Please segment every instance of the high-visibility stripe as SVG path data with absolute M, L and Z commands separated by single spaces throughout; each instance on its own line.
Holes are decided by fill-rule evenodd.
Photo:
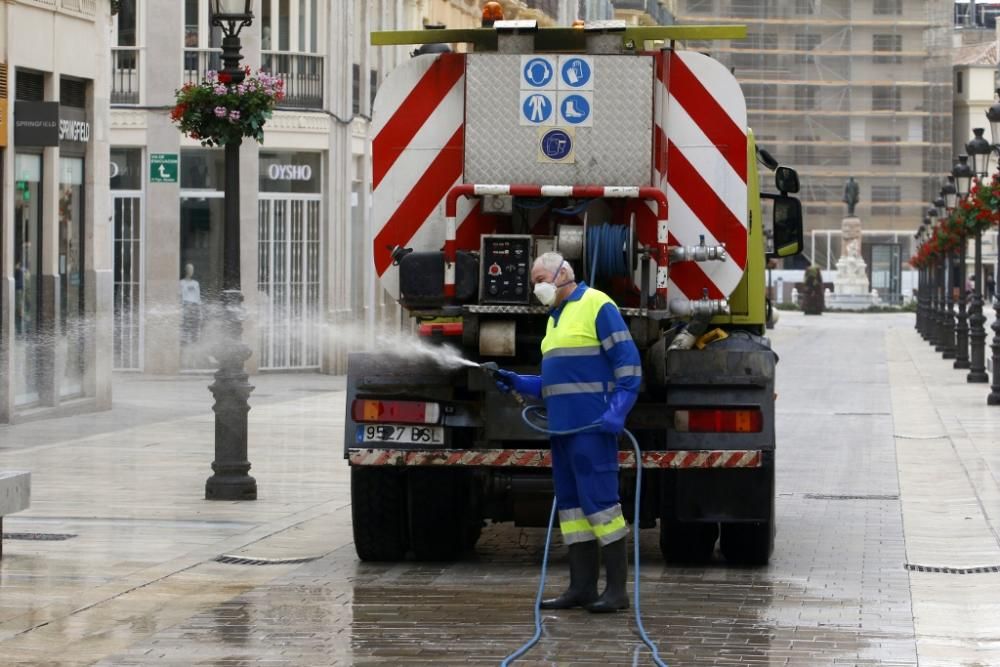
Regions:
M 373 189 L 377 188 L 385 175 L 448 93 L 463 76 L 465 69 L 465 60 L 463 54 L 442 54 L 431 66 L 384 126 L 374 138 L 372 146 Z
M 560 521 L 560 529 L 563 536 L 564 543 L 569 544 L 594 540 L 596 536 L 593 528 L 587 519 L 583 518 L 564 522 Z
M 607 523 L 622 515 L 621 505 L 618 503 L 606 509 L 585 516 L 591 524 L 595 526 Z
M 601 341 L 602 347 L 606 350 L 610 350 L 616 344 L 622 342 L 631 340 L 632 338 L 628 331 L 618 331 L 613 333 Z
M 610 522 L 593 527 L 593 534 L 600 540 L 602 544 L 608 544 L 617 540 L 627 534 L 627 525 L 623 516 L 620 516 Z
M 551 452 L 547 449 L 425 450 L 401 449 L 353 448 L 348 450 L 351 465 L 383 465 L 406 466 L 452 465 L 495 467 L 551 467 Z M 688 468 L 758 468 L 762 466 L 762 450 L 657 450 L 642 452 L 643 468 L 671 469 Z M 631 451 L 618 452 L 619 466 L 626 469 L 635 467 L 635 457 Z
M 592 382 L 588 383 L 568 383 L 554 384 L 543 387 L 542 392 L 543 398 L 564 395 L 594 393 L 603 393 L 605 390 L 605 383 L 601 382 Z
M 542 355 L 544 359 L 559 357 L 569 357 L 592 356 L 596 356 L 601 354 L 601 346 L 587 346 L 583 347 L 557 348 L 550 350 Z
M 668 149 L 668 177 L 670 185 L 716 239 L 726 239 L 728 252 L 741 269 L 746 267 L 748 235 L 746 227 L 737 219 L 700 174 L 696 171 L 677 146 L 671 143 Z
M 405 245 L 433 211 L 462 172 L 462 149 L 464 128 L 460 127 L 441 151 L 424 174 L 375 237 L 374 250 L 376 269 L 380 276 L 392 263 L 391 252 L 394 245 Z
M 576 508 L 562 509 L 558 510 L 558 515 L 561 522 L 567 521 L 566 522 L 578 519 L 586 519 L 586 516 L 583 511 L 582 507 L 574 507 Z
M 703 131 L 745 182 L 747 178 L 746 134 L 744 129 L 738 126 L 728 112 L 702 84 L 697 77 L 678 55 L 674 51 L 670 64 L 670 94 L 696 121 Z
M 617 380 L 623 377 L 636 376 L 642 376 L 642 370 L 641 366 L 622 366 L 614 368 L 614 376 Z

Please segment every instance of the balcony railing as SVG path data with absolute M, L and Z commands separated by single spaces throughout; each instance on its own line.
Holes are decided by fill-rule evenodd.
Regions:
M 324 98 L 323 82 L 324 56 L 320 55 L 266 51 L 261 54 L 261 69 L 283 79 L 285 83 L 285 97 L 278 106 L 284 108 L 311 109 L 322 109 Z
M 184 48 L 184 66 L 183 79 L 185 83 L 199 84 L 208 71 L 218 71 L 222 68 L 221 55 L 221 49 L 212 48 L 210 49 Z
M 140 100 L 140 49 L 131 47 L 123 48 L 117 47 L 112 49 L 112 75 L 111 104 L 138 104 Z
M 96 12 L 96 0 L 60 0 L 60 6 L 64 9 L 73 11 L 93 16 Z

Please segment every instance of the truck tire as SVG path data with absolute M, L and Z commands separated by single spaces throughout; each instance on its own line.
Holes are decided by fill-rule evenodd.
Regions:
M 356 553 L 362 561 L 397 561 L 404 558 L 407 548 L 405 479 L 397 470 L 380 467 L 353 466 L 351 471 L 352 525 Z
M 713 555 L 715 545 L 719 532 L 718 525 L 713 523 L 687 522 L 661 519 L 660 528 L 660 547 L 664 560 L 668 563 L 684 564 L 703 563 L 710 561 Z
M 772 517 L 772 521 L 762 522 L 738 523 L 726 523 L 722 525 L 720 544 L 720 548 L 727 561 L 734 564 L 747 565 L 767 565 L 773 551 L 775 532 L 775 525 Z
M 409 470 L 408 489 L 408 522 L 410 543 L 415 559 L 422 561 L 447 561 L 456 559 L 478 539 L 472 520 L 472 513 L 478 511 L 472 501 L 470 471 L 449 469 L 417 469 Z

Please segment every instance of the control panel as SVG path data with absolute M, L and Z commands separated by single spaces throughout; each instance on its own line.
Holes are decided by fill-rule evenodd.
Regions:
M 482 273 L 480 284 L 480 304 L 509 304 L 528 305 L 531 294 L 530 274 L 532 259 L 531 255 L 533 240 L 530 235 L 482 235 L 481 240 L 480 266 Z

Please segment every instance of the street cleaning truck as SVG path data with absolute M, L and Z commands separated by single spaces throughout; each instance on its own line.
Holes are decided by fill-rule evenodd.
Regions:
M 630 27 L 612 21 L 566 28 L 538 28 L 533 21 L 498 21 L 490 28 L 373 33 L 372 44 L 466 43 L 469 53 L 428 48 L 389 73 L 378 92 L 373 109 L 373 260 L 381 285 L 411 317 L 414 331 L 432 345 L 453 346 L 473 365 L 451 366 L 374 352 L 349 356 L 344 455 L 350 465 L 354 542 L 362 560 L 452 560 L 474 546 L 486 521 L 545 527 L 552 500 L 549 442 L 521 420 L 521 408 L 478 365 L 492 363 L 522 373 L 538 373 L 548 312 L 533 298 L 530 274 L 533 259 L 547 250 L 562 253 L 580 279 L 614 298 L 642 355 L 643 387 L 626 425 L 641 445 L 641 460 L 624 448 L 619 455 L 623 507 L 635 529 L 658 528 L 663 558 L 674 563 L 713 559 L 716 543 L 728 562 L 762 564 L 772 555 L 775 531 L 775 356 L 766 337 L 765 267 L 768 258 L 793 256 L 803 248 L 798 175 L 755 144 L 740 85 L 724 64 L 679 44 L 687 40 L 742 39 L 744 26 Z M 643 465 L 641 512 L 632 517 L 635 468 Z M 761 192 L 758 164 L 774 182 L 775 193 Z

